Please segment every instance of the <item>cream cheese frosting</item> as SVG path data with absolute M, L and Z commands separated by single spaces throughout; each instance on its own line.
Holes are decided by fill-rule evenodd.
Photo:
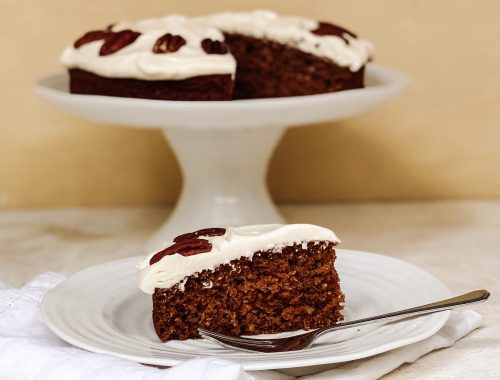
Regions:
M 343 37 L 333 36 L 320 36 L 310 32 L 318 27 L 319 23 L 317 21 L 305 18 L 290 16 L 282 16 L 270 11 L 262 10 L 247 12 L 228 12 L 215 14 L 203 17 L 210 24 L 227 33 L 236 33 L 259 38 L 272 40 L 317 56 L 329 59 L 343 67 L 347 67 L 354 72 L 358 70 L 368 62 L 374 51 L 374 47 L 369 41 L 354 37 L 344 32 Z
M 171 15 L 163 18 L 142 20 L 135 22 L 123 22 L 113 25 L 111 31 L 115 32 L 130 29 L 142 34 L 131 44 L 110 55 L 100 56 L 99 51 L 103 44 L 102 40 L 92 42 L 78 47 L 70 46 L 65 49 L 61 56 L 61 61 L 67 68 L 79 68 L 105 77 L 120 78 L 132 78 L 146 80 L 179 80 L 202 75 L 225 74 L 235 75 L 236 69 L 236 62 L 232 54 L 208 54 L 201 48 L 201 40 L 208 38 L 214 40 L 223 41 L 224 37 L 221 31 L 200 19 L 192 19 L 179 15 Z M 164 54 L 156 54 L 152 50 L 156 40 L 167 33 L 179 35 L 186 39 L 186 44 L 177 51 Z
M 227 228 L 225 234 L 220 236 L 199 237 L 208 240 L 212 246 L 211 251 L 190 256 L 183 256 L 177 253 L 166 256 L 150 266 L 150 260 L 156 253 L 150 253 L 138 264 L 137 286 L 143 291 L 150 294 L 154 293 L 154 288 L 169 288 L 184 281 L 186 277 L 205 270 L 213 270 L 219 265 L 228 264 L 232 261 L 244 257 L 251 258 L 255 252 L 263 250 L 280 250 L 284 247 L 295 244 L 303 244 L 310 241 L 330 241 L 336 243 L 340 242 L 334 232 L 326 228 L 309 224 L 290 224 L 286 225 L 274 224 L 266 224 L 231 228 Z
M 66 67 L 83 69 L 105 77 L 124 78 L 133 78 L 145 80 L 179 80 L 201 75 L 228 74 L 234 75 L 236 71 L 236 63 L 232 54 L 207 54 L 201 47 L 201 41 L 206 38 L 220 41 L 224 40 L 223 32 L 240 34 L 272 40 L 317 56 L 328 59 L 343 67 L 348 67 L 353 72 L 359 70 L 370 58 L 374 50 L 372 44 L 364 39 L 356 38 L 346 33 L 342 36 L 320 36 L 310 32 L 320 25 L 317 21 L 300 17 L 282 16 L 270 11 L 259 10 L 247 12 L 225 12 L 207 16 L 190 18 L 180 15 L 172 15 L 161 18 L 150 19 L 133 22 L 123 22 L 115 24 L 111 30 L 116 32 L 128 29 L 142 33 L 133 43 L 110 55 L 100 56 L 99 51 L 104 41 L 100 40 L 91 42 L 76 48 L 70 45 L 62 52 L 61 61 Z M 156 54 L 151 50 L 157 39 L 167 33 L 181 35 L 187 42 L 177 51 L 164 54 Z

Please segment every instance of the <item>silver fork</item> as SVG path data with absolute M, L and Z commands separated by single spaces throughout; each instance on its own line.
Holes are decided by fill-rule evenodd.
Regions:
M 445 311 L 457 308 L 466 305 L 486 301 L 490 294 L 487 290 L 477 290 L 459 296 L 411 308 L 370 317 L 348 322 L 340 323 L 333 327 L 321 328 L 305 333 L 284 338 L 266 339 L 228 336 L 223 334 L 201 328 L 197 328 L 200 334 L 203 338 L 225 347 L 244 351 L 259 352 L 280 352 L 302 350 L 310 347 L 316 338 L 326 333 L 382 321 L 393 321 L 408 317 Z

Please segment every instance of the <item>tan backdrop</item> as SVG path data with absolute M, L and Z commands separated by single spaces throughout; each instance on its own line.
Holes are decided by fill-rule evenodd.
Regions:
M 138 1 L 46 0 L 16 1 L 2 0 L 0 45 L 2 50 L 0 65 L 2 90 L 0 94 L 0 207 L 147 204 L 171 203 L 178 194 L 181 184 L 179 169 L 169 148 L 159 131 L 137 130 L 98 125 L 66 114 L 36 97 L 32 90 L 33 83 L 41 76 L 62 70 L 57 58 L 63 47 L 87 30 L 104 26 L 116 20 L 152 17 L 174 12 L 194 14 L 225 10 L 268 8 L 281 12 L 334 21 L 347 26 L 376 43 L 376 62 L 402 70 L 413 79 L 410 88 L 396 100 L 362 116 L 348 121 L 290 130 L 277 149 L 269 170 L 269 184 L 273 195 L 278 201 L 467 198 L 500 198 L 500 28 L 498 22 L 500 1 L 443 0 L 423 1 L 413 0 L 235 1 L 228 0 Z

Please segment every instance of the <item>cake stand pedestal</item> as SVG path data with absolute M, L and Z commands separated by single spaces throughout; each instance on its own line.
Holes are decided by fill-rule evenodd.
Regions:
M 35 89 L 39 95 L 72 113 L 93 121 L 143 128 L 161 128 L 172 147 L 179 161 L 184 181 L 182 192 L 170 218 L 151 239 L 145 250 L 149 252 L 158 250 L 178 234 L 206 227 L 219 227 L 266 223 L 279 223 L 283 221 L 270 197 L 265 182 L 267 164 L 274 149 L 286 128 L 308 124 L 345 119 L 369 110 L 398 94 L 407 85 L 407 78 L 397 71 L 376 65 L 369 65 L 366 70 L 366 88 L 333 93 L 298 97 L 246 100 L 205 102 L 199 101 L 166 101 L 72 94 L 68 93 L 68 78 L 66 74 L 57 74 L 43 78 L 36 85 Z
M 249 129 L 194 131 L 180 129 L 164 130 L 165 135 L 170 142 L 182 169 L 184 182 L 181 194 L 170 220 L 160 230 L 156 236 L 160 246 L 165 236 L 174 235 L 208 226 L 233 226 L 263 223 L 282 223 L 283 221 L 271 199 L 265 183 L 266 168 L 273 150 L 283 133 L 285 128 L 272 128 L 270 129 Z M 154 238 L 151 245 L 157 245 Z

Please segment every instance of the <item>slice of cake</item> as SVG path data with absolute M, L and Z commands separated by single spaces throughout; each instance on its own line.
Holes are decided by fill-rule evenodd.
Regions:
M 200 338 L 196 328 L 200 327 L 230 335 L 249 335 L 311 329 L 333 325 L 343 318 L 341 313 L 344 297 L 340 288 L 338 275 L 334 268 L 335 246 L 340 242 L 332 231 L 319 226 L 303 224 L 277 225 L 272 224 L 229 228 L 209 228 L 177 236 L 167 248 L 147 256 L 139 266 L 138 285 L 143 291 L 152 295 L 154 328 L 162 341 L 178 339 Z
M 228 12 L 199 17 L 189 17 L 175 15 L 133 22 L 121 22 L 100 30 L 87 32 L 64 51 L 60 59 L 70 73 L 70 91 L 74 93 L 167 100 L 222 100 L 296 96 L 332 92 L 363 87 L 364 67 L 371 57 L 373 50 L 371 43 L 358 37 L 353 33 L 339 26 L 304 18 L 277 15 L 273 12 L 260 10 L 248 12 Z

